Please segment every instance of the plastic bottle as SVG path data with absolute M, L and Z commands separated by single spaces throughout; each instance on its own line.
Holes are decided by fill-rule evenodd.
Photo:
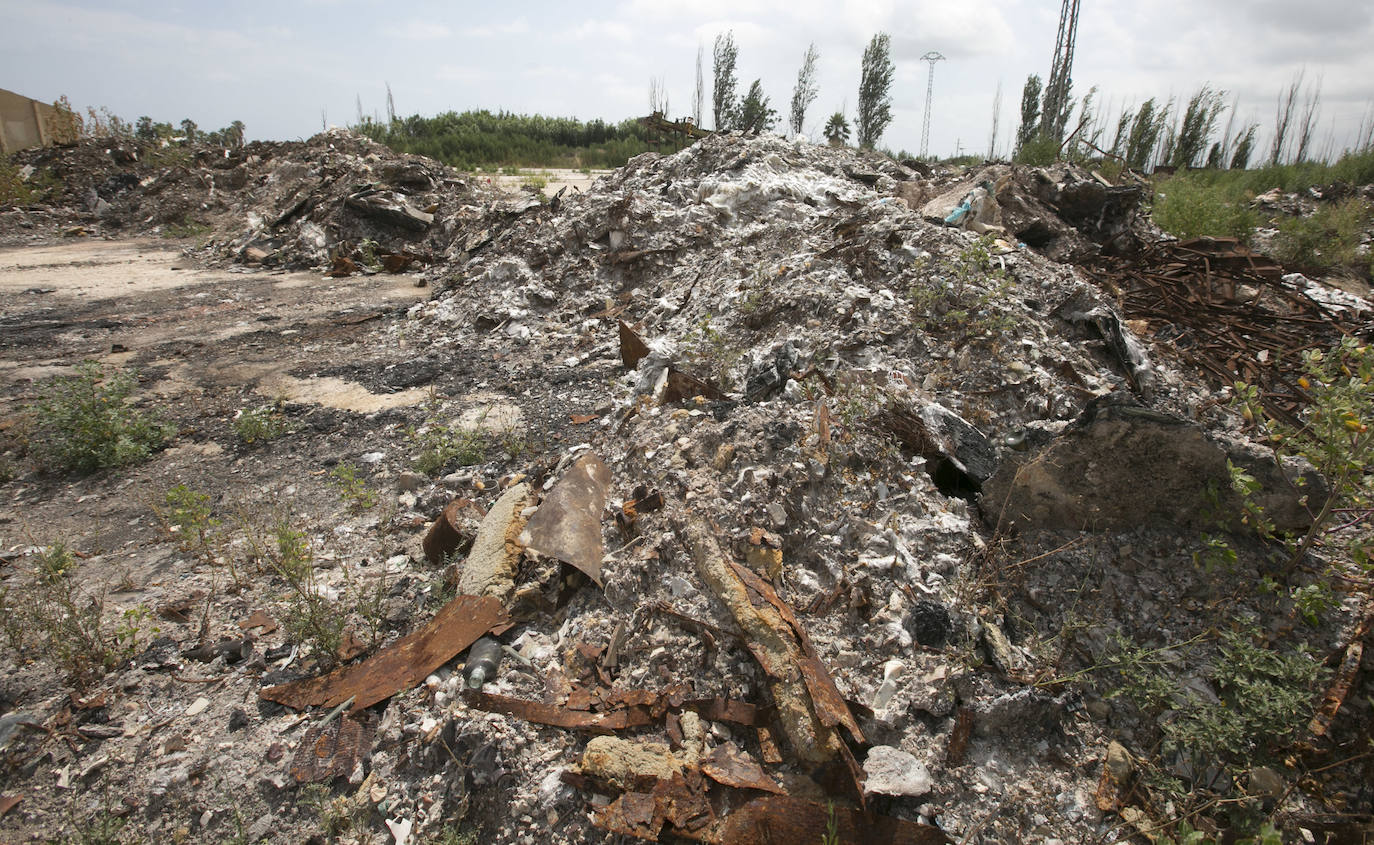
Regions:
M 501 658 L 501 645 L 495 638 L 484 636 L 471 646 L 463 670 L 466 686 L 470 689 L 476 690 L 481 688 L 485 682 L 495 677 L 496 670 Z

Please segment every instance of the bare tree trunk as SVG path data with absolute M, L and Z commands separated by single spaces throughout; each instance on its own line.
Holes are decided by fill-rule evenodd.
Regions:
M 1316 127 L 1320 109 L 1320 97 L 1321 79 L 1319 78 L 1308 90 L 1303 109 L 1301 122 L 1298 128 L 1298 144 L 1295 161 L 1299 163 L 1306 159 Z
M 695 88 L 693 106 L 693 125 L 701 127 L 704 113 L 704 82 L 703 71 L 704 49 L 703 45 L 699 44 L 696 61 L 696 69 Z
M 1276 116 L 1275 132 L 1270 161 L 1271 166 L 1281 163 L 1282 154 L 1292 127 L 1292 120 L 1298 92 L 1301 86 L 1305 71 L 1299 71 L 1290 84 L 1286 92 L 1280 91 Z

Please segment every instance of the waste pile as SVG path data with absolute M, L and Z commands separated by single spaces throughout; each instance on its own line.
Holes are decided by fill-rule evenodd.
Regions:
M 4 230 L 40 239 L 54 235 L 139 235 L 204 238 L 199 254 L 248 264 L 295 269 L 330 268 L 342 273 L 385 269 L 392 272 L 453 257 L 444 253 L 466 218 L 473 216 L 472 204 L 493 201 L 493 191 L 482 182 L 426 158 L 399 154 L 366 138 L 333 129 L 304 142 L 254 142 L 241 147 L 154 145 L 127 140 L 85 139 L 72 148 L 51 147 L 23 152 L 15 160 L 56 185 L 49 204 L 10 212 Z
M 157 220 L 162 200 L 193 184 L 214 228 L 204 254 L 226 261 L 347 272 L 408 269 L 434 293 L 396 318 L 396 332 L 425 339 L 426 354 L 509 406 L 532 450 L 486 467 L 408 475 L 406 580 L 442 585 L 447 603 L 392 640 L 328 673 L 305 671 L 286 641 L 263 667 L 251 736 L 276 749 L 288 789 L 321 782 L 384 818 L 395 842 L 433 841 L 455 816 L 476 822 L 489 842 L 689 841 L 712 842 L 1127 842 L 1174 831 L 1180 793 L 1248 810 L 1282 808 L 1292 828 L 1321 831 L 1315 802 L 1273 764 L 1238 773 L 1194 746 L 1160 741 L 1196 701 L 1223 702 L 1222 648 L 1307 646 L 1338 664 L 1369 630 L 1355 601 L 1301 626 L 1291 593 L 1237 588 L 1279 575 L 1243 553 L 1223 573 L 1197 564 L 1203 535 L 1258 501 L 1278 531 L 1303 531 L 1322 481 L 1310 467 L 1260 449 L 1227 403 L 1230 378 L 1258 379 L 1291 416 L 1302 398 L 1295 372 L 1267 364 L 1363 329 L 1364 302 L 1335 307 L 1236 244 L 1162 243 L 1140 209 L 1141 185 L 1116 185 L 1072 165 L 923 172 L 876 155 L 766 136 L 712 135 L 673 155 L 644 154 L 584 192 L 551 200 L 491 195 L 463 175 L 332 132 L 300 145 L 257 145 L 97 195 L 108 221 Z M 1368 731 L 1369 714 L 1346 705 L 1359 654 L 1329 717 L 1310 738 L 1315 756 Z M 1182 691 L 1168 708 L 1146 709 L 1134 693 L 1162 682 Z M 406 447 L 369 443 L 380 466 L 408 471 Z M 1238 468 L 1255 483 L 1245 502 L 1230 484 Z M 1368 806 L 1368 784 L 1350 786 L 1351 806 Z M 268 836 L 275 811 L 265 811 L 249 834 Z M 1231 543 L 1249 553 L 1261 540 L 1238 535 Z

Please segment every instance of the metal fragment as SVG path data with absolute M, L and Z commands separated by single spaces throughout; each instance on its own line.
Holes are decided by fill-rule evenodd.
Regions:
M 301 680 L 260 690 L 260 697 L 297 709 L 315 706 L 333 707 L 352 697 L 356 697 L 350 712 L 357 712 L 415 685 L 469 646 L 484 634 L 509 622 L 508 615 L 499 601 L 492 597 L 459 595 L 438 612 L 425 626 L 362 662 L 341 668 L 321 677 Z
M 291 775 L 298 783 L 317 782 L 328 782 L 340 777 L 347 777 L 371 747 L 376 725 L 375 718 L 358 719 L 345 716 L 339 720 L 313 726 L 303 736 L 290 768 Z
M 600 520 L 611 478 L 610 471 L 597 455 L 588 453 L 577 460 L 543 500 L 520 536 L 520 542 L 528 549 L 569 563 L 601 585 L 600 567 L 604 550 Z

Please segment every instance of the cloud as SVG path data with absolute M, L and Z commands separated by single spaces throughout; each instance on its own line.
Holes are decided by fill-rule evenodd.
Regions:
M 392 38 L 409 41 L 429 41 L 446 39 L 452 36 L 452 32 L 446 24 L 412 19 L 403 23 L 389 25 L 382 30 L 383 35 Z
M 580 24 L 569 33 L 570 37 L 576 40 L 609 40 L 621 42 L 631 42 L 635 36 L 634 30 L 627 24 L 621 21 L 595 20 L 589 20 Z
M 530 32 L 529 24 L 525 18 L 521 17 L 508 22 L 470 27 L 463 29 L 462 34 L 469 37 L 478 38 L 497 38 L 514 35 L 523 35 Z

